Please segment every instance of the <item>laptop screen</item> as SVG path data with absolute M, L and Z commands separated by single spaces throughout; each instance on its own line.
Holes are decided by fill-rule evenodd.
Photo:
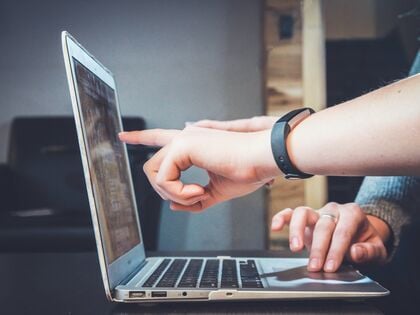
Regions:
M 110 264 L 133 248 L 141 242 L 135 212 L 136 207 L 132 192 L 130 174 L 123 143 L 118 138 L 118 132 L 122 131 L 116 105 L 116 96 L 114 90 L 74 58 L 73 59 L 81 111 L 80 115 L 84 125 L 86 149 L 89 156 L 88 160 L 91 180 L 100 228 L 100 232 L 102 236 L 107 263 Z

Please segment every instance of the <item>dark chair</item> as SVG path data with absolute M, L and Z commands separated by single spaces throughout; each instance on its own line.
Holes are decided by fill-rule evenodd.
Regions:
M 13 120 L 11 127 L 8 159 L 7 164 L 0 166 L 0 250 L 7 251 L 74 251 L 95 250 L 95 245 L 89 207 L 73 117 L 21 117 Z M 161 200 L 149 184 L 142 170 L 142 166 L 153 150 L 142 146 L 129 146 L 128 149 L 134 185 L 139 212 L 146 249 L 153 250 L 157 247 L 158 230 Z M 145 124 L 143 118 L 123 118 L 124 130 L 144 130 Z

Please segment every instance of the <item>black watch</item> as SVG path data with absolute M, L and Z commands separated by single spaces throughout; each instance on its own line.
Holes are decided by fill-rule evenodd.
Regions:
M 302 108 L 300 109 L 294 110 L 281 117 L 273 126 L 271 134 L 271 147 L 275 161 L 281 171 L 283 172 L 286 179 L 304 179 L 314 176 L 300 171 L 299 171 L 292 163 L 287 152 L 286 141 L 288 135 L 293 128 L 303 120 L 315 112 L 310 108 Z

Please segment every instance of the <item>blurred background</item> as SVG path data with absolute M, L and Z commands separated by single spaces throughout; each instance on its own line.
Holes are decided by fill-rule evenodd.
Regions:
M 327 0 L 323 1 L 261 0 L 220 0 L 204 1 L 182 0 L 64 1 L 60 0 L 28 1 L 4 1 L 0 3 L 0 32 L 2 57 L 0 61 L 0 182 L 0 217 L 0 250 L 15 251 L 23 250 L 62 251 L 94 250 L 94 246 L 87 201 L 78 152 L 60 42 L 60 32 L 66 29 L 116 75 L 121 109 L 126 129 L 161 128 L 183 128 L 186 122 L 207 119 L 229 120 L 267 114 L 278 116 L 290 109 L 306 105 L 319 109 L 350 99 L 406 76 L 418 48 L 417 36 L 418 22 L 410 13 L 418 1 L 412 0 Z M 262 189 L 251 195 L 219 205 L 200 214 L 174 213 L 154 194 L 141 171 L 141 164 L 154 152 L 130 147 L 133 174 L 147 248 L 153 250 L 260 249 L 287 247 L 286 233 L 271 234 L 268 227 L 272 215 L 283 208 L 304 205 L 318 207 L 327 201 L 352 202 L 362 178 L 315 178 L 310 181 L 287 182 L 279 179 L 271 190 Z M 204 173 L 194 169 L 186 173 L 187 180 L 205 181 Z

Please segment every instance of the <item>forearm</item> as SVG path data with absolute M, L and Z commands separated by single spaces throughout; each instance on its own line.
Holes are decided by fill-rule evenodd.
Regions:
M 291 159 L 297 168 L 306 173 L 325 175 L 415 175 L 420 173 L 420 75 L 416 75 L 387 86 L 335 107 L 326 109 L 311 116 L 298 125 L 290 134 L 287 141 L 288 151 Z

